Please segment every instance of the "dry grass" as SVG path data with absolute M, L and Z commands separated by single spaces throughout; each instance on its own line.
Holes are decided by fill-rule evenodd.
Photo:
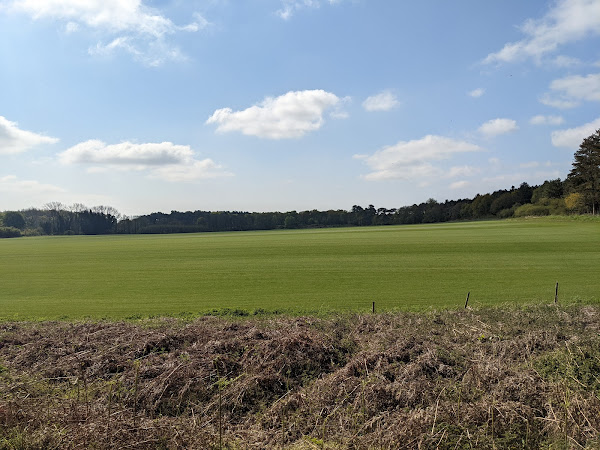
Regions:
M 567 307 L 533 306 L 521 309 L 490 309 L 425 313 L 408 313 L 238 320 L 210 317 L 189 321 L 170 319 L 135 322 L 82 322 L 0 323 L 0 448 L 312 448 L 597 448 L 600 444 L 600 307 L 594 306 Z

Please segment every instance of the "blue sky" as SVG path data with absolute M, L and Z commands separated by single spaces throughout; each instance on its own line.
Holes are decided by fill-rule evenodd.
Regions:
M 313 209 L 349 209 L 355 204 L 391 208 L 426 201 L 464 198 L 526 182 L 533 184 L 566 175 L 581 140 L 600 127 L 600 0 L 525 1 L 519 0 L 398 1 L 379 0 L 0 0 L 0 210 L 40 207 L 51 201 L 113 206 L 126 215 L 175 210 L 283 211 Z

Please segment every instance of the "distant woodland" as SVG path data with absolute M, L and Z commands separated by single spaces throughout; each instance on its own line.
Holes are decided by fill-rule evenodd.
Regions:
M 452 221 L 535 216 L 577 214 L 598 214 L 600 203 L 600 129 L 584 140 L 574 156 L 573 167 L 566 179 L 547 180 L 540 185 L 531 186 L 524 181 L 520 186 L 477 195 L 473 198 L 446 201 L 442 203 L 432 199 L 419 204 L 394 208 L 354 205 L 351 210 L 267 212 L 221 211 L 194 211 L 163 213 L 157 212 L 137 217 L 122 216 L 116 209 L 109 206 L 98 206 L 90 208 L 82 204 L 66 205 L 56 202 L 46 204 L 41 209 L 32 208 L 19 211 L 6 211 L 0 214 L 0 237 L 18 237 L 24 235 L 50 235 L 81 234 L 86 235 L 109 234 L 153 234 L 312 228 L 433 223 Z

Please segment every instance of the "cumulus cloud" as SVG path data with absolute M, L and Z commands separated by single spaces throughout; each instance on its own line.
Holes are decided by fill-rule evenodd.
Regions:
M 368 97 L 362 104 L 365 110 L 370 112 L 375 111 L 388 111 L 396 107 L 400 104 L 395 95 L 390 91 L 384 91 L 380 93 L 373 96 Z
M 17 194 L 21 195 L 26 194 L 33 197 L 46 194 L 56 194 L 65 192 L 65 190 L 59 187 L 53 185 L 40 183 L 40 182 L 32 180 L 20 180 L 17 176 L 9 175 L 8 176 L 0 177 L 0 192 L 12 194 Z
M 592 134 L 597 130 L 600 129 L 600 117 L 593 121 L 577 127 L 563 130 L 559 130 L 552 132 L 551 136 L 552 144 L 557 147 L 564 147 L 572 149 L 577 149 L 584 139 Z
M 550 84 L 550 89 L 554 92 L 544 94 L 540 99 L 541 103 L 551 106 L 564 109 L 578 106 L 584 101 L 600 101 L 600 73 L 595 74 L 590 74 L 586 76 L 575 75 L 555 80 Z
M 564 45 L 581 40 L 587 37 L 600 34 L 600 3 L 596 0 L 560 0 L 554 4 L 544 17 L 536 20 L 530 19 L 522 25 L 521 30 L 526 36 L 519 42 L 507 43 L 500 51 L 488 54 L 483 63 L 501 63 L 532 59 L 539 63 L 543 56 L 552 52 Z
M 189 146 L 175 145 L 169 142 L 136 144 L 129 142 L 124 142 L 112 145 L 107 145 L 99 140 L 89 140 L 78 144 L 61 153 L 59 157 L 60 161 L 66 164 L 103 164 L 147 167 L 148 166 L 170 164 L 184 163 L 193 157 L 193 152 Z
M 90 165 L 90 172 L 97 172 L 109 169 L 145 171 L 149 171 L 151 176 L 169 181 L 187 181 L 233 175 L 210 159 L 197 160 L 192 149 L 188 146 L 174 144 L 170 142 L 136 144 L 138 143 L 125 142 L 109 145 L 99 140 L 90 140 L 78 144 L 66 150 L 58 155 L 59 161 L 64 164 L 75 164 Z
M 38 134 L 30 131 L 22 130 L 19 128 L 17 123 L 9 121 L 4 117 L 0 115 L 0 154 L 14 154 L 24 152 L 36 146 L 44 144 L 52 144 L 58 142 L 59 139 Z
M 363 177 L 368 180 L 389 180 L 394 179 L 417 180 L 421 181 L 425 178 L 443 176 L 448 173 L 432 162 L 449 159 L 456 155 L 461 153 L 481 151 L 479 146 L 463 141 L 441 136 L 427 135 L 421 139 L 409 141 L 401 141 L 394 145 L 385 147 L 369 156 L 356 154 L 355 159 L 362 159 L 372 171 Z M 463 174 L 473 169 L 455 168 L 454 175 Z
M 47 19 L 65 22 L 65 33 L 70 34 L 80 31 L 84 27 L 111 37 L 108 44 L 99 43 L 90 48 L 90 54 L 106 54 L 119 49 L 125 51 L 146 64 L 157 65 L 167 60 L 181 59 L 179 50 L 166 42 L 166 37 L 182 31 L 195 32 L 207 26 L 208 22 L 196 13 L 193 22 L 183 26 L 179 26 L 153 8 L 147 7 L 139 0 L 13 0 L 10 6 L 12 10 L 30 15 L 34 19 Z
M 342 0 L 328 0 L 325 2 L 318 0 L 281 0 L 282 5 L 280 9 L 275 12 L 280 18 L 284 20 L 288 20 L 297 12 L 303 9 L 310 8 L 319 8 L 322 3 L 327 3 L 332 5 L 341 3 Z
M 487 137 L 493 137 L 499 135 L 504 134 L 515 131 L 519 128 L 518 127 L 516 121 L 511 119 L 503 118 L 497 118 L 484 123 L 479 127 L 478 131 L 482 134 Z
M 550 116 L 539 115 L 535 115 L 530 120 L 530 124 L 535 125 L 560 125 L 565 122 L 563 116 L 556 116 L 548 115 Z
M 335 95 L 322 90 L 307 90 L 303 91 L 291 91 L 278 97 L 268 97 L 259 104 L 241 111 L 234 111 L 230 108 L 217 109 L 207 120 L 205 124 L 217 124 L 217 132 L 226 132 L 239 131 L 246 135 L 256 136 L 261 138 L 274 139 L 299 138 L 309 132 L 317 130 L 324 124 L 323 114 L 328 109 L 334 107 L 340 103 L 340 99 Z
M 477 88 L 469 92 L 468 95 L 474 98 L 478 98 L 482 96 L 485 93 L 485 89 L 481 88 Z

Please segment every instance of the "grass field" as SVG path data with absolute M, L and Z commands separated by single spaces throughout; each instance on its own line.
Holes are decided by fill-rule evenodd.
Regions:
M 470 305 L 486 305 L 504 303 L 549 302 L 553 300 L 555 282 L 560 281 L 560 302 L 599 302 L 600 295 L 600 222 L 563 219 L 532 219 L 409 226 L 165 235 L 36 237 L 0 240 L 0 317 L 5 319 L 72 318 L 122 318 L 134 316 L 196 314 L 224 308 L 254 311 L 259 309 L 310 312 L 336 310 L 369 310 L 374 300 L 378 310 L 403 309 L 452 308 L 463 305 L 467 291 L 471 292 Z

